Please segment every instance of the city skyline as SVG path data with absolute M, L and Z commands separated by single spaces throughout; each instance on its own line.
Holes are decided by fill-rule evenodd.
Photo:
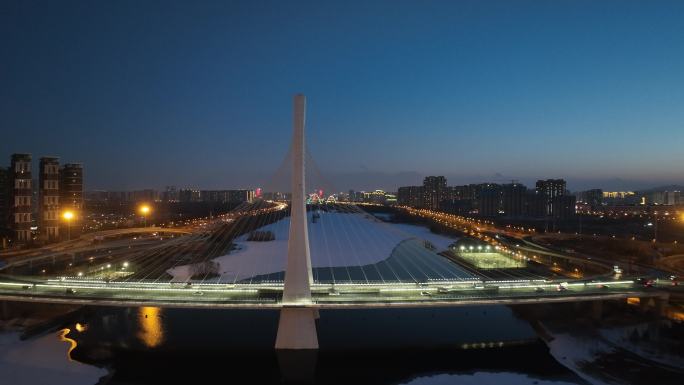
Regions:
M 378 172 L 368 172 L 361 174 L 338 174 L 334 176 L 335 180 L 341 182 L 335 184 L 336 189 L 330 189 L 329 184 L 325 182 L 320 185 L 310 186 L 311 191 L 324 187 L 331 192 L 346 192 L 347 190 L 368 191 L 381 190 L 395 193 L 400 186 L 420 184 L 424 178 L 439 174 L 433 173 L 422 174 L 415 172 L 402 172 L 394 174 Z M 99 186 L 94 186 L 90 183 L 84 182 L 85 191 L 132 191 L 151 190 L 162 191 L 169 187 L 181 189 L 212 190 L 233 190 L 261 188 L 265 185 L 273 184 L 273 175 L 265 175 L 262 179 L 271 182 L 246 185 L 234 185 L 229 181 L 223 184 L 214 181 L 206 185 L 194 185 L 186 183 L 164 183 L 157 185 L 136 181 L 131 184 L 113 184 L 110 188 Z M 574 179 L 560 176 L 552 176 L 568 180 L 568 191 L 577 192 L 598 188 L 607 191 L 643 191 L 672 189 L 677 190 L 683 189 L 684 183 L 659 183 L 639 181 L 616 178 L 609 180 Z M 472 176 L 455 176 L 446 172 L 445 176 L 450 186 L 489 183 L 499 184 L 518 183 L 528 186 L 533 186 L 539 179 L 548 179 L 549 175 L 519 179 L 498 174 L 491 176 L 476 175 Z M 31 165 L 32 172 L 37 173 L 40 165 L 36 163 Z M 55 156 L 56 159 L 68 159 L 68 157 Z M 9 160 L 6 165 L 0 163 L 0 167 L 8 166 Z M 19 151 L 12 154 L 26 154 Z M 272 192 L 280 191 L 277 187 Z M 11 155 L 7 155 L 8 161 Z M 80 164 L 80 162 L 68 162 Z M 99 178 L 94 174 L 95 179 Z
M 533 3 L 479 2 L 433 3 L 427 7 L 401 2 L 392 5 L 376 2 L 353 6 L 337 4 L 205 4 L 191 8 L 181 3 L 122 3 L 74 7 L 62 4 L 10 4 L 0 14 L 8 45 L 4 48 L 7 68 L 2 74 L 2 125 L 13 132 L 0 143 L 0 153 L 4 158 L 16 152 L 62 156 L 88 165 L 87 189 L 133 189 L 171 185 L 210 188 L 236 188 L 263 185 L 285 155 L 290 133 L 289 96 L 300 91 L 308 94 L 311 113 L 307 120 L 309 148 L 321 167 L 344 189 L 396 188 L 417 183 L 426 175 L 444 175 L 455 184 L 517 180 L 530 186 L 536 179 L 565 178 L 572 190 L 595 188 L 634 190 L 683 182 L 678 144 L 684 142 L 683 112 L 676 107 L 684 101 L 683 54 L 670 48 L 682 43 L 684 4 L 662 1 L 657 8 L 644 3 L 562 2 L 546 8 Z M 64 23 L 53 30 L 55 16 Z
M 684 156 L 681 149 L 684 138 L 684 2 L 673 0 L 365 0 L 206 0 L 86 1 L 7 0 L 0 4 L 0 215 L 0 374 L 14 385 L 215 383 L 348 385 L 523 384 L 637 384 L 680 385 L 684 372 Z

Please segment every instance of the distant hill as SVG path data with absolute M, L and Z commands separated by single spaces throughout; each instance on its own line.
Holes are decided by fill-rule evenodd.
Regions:
M 665 186 L 661 186 L 648 189 L 640 190 L 638 191 L 644 193 L 660 191 L 684 191 L 684 185 L 667 185 Z

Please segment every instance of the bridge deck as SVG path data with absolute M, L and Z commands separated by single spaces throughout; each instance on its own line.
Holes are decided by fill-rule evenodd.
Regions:
M 565 290 L 558 291 L 558 282 L 484 282 L 480 283 L 438 282 L 423 284 L 373 284 L 313 285 L 312 304 L 290 304 L 281 302 L 282 284 L 242 285 L 221 285 L 203 284 L 195 285 L 144 283 L 127 284 L 123 283 L 107 283 L 83 280 L 49 280 L 38 283 L 0 281 L 0 300 L 45 303 L 64 303 L 97 306 L 150 306 L 184 308 L 206 308 L 223 309 L 230 308 L 275 309 L 292 306 L 304 306 L 322 308 L 436 307 L 487 305 L 507 305 L 605 300 L 619 300 L 631 297 L 667 297 L 668 293 L 652 288 L 646 288 L 631 281 L 587 282 L 570 282 Z

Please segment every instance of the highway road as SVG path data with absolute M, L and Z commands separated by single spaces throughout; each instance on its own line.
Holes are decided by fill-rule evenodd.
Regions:
M 306 304 L 281 303 L 282 283 L 262 284 L 196 284 L 140 282 L 127 283 L 77 279 L 35 280 L 18 281 L 2 277 L 0 281 L 0 300 L 49 303 L 65 303 L 110 306 L 131 306 L 150 305 L 166 307 L 240 308 L 277 308 L 296 305 L 332 308 L 367 307 L 463 306 L 489 304 L 505 304 L 510 305 L 528 303 L 570 302 L 609 299 L 624 299 L 630 297 L 664 297 L 668 294 L 654 288 L 647 288 L 631 280 L 592 282 L 569 282 L 559 291 L 561 283 L 548 281 L 473 281 L 435 282 L 416 284 L 371 284 L 317 285 L 312 286 L 313 302 Z

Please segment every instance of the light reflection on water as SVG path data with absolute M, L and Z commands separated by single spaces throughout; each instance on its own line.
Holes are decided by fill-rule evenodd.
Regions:
M 326 348 L 322 349 L 313 362 L 306 362 L 304 366 L 314 368 L 311 374 L 319 385 L 395 385 L 420 376 L 431 378 L 436 373 L 459 374 L 479 370 L 520 372 L 534 379 L 566 379 L 575 377 L 551 357 L 546 347 L 537 340 L 534 331 L 505 307 L 472 307 L 467 309 L 455 308 L 397 310 L 393 309 L 368 310 L 322 311 L 318 326 L 319 339 Z M 297 365 L 281 365 L 280 359 L 273 350 L 279 315 L 277 311 L 255 310 L 195 310 L 143 307 L 126 309 L 114 308 L 97 308 L 80 321 L 87 328 L 81 333 L 72 332 L 71 336 L 78 340 L 78 347 L 73 354 L 75 359 L 85 363 L 113 367 L 115 383 L 164 384 L 179 382 L 212 383 L 218 373 L 228 370 L 237 383 L 280 384 Z M 168 373 L 168 367 L 187 367 L 184 375 L 177 372 Z M 260 370 L 256 372 L 251 369 L 254 362 L 259 362 Z M 509 342 L 500 347 L 499 341 Z M 467 343 L 468 349 L 460 348 Z
M 67 328 L 65 328 L 60 331 L 60 333 L 59 337 L 60 341 L 66 342 L 70 344 L 70 346 L 67 352 L 67 357 L 69 361 L 73 361 L 72 357 L 71 356 L 72 351 L 77 347 L 77 343 L 75 340 L 68 337 L 67 336 L 71 331 L 71 329 Z
M 150 348 L 154 348 L 162 344 L 164 340 L 164 333 L 161 315 L 162 309 L 158 307 L 142 307 L 138 309 L 138 318 L 140 329 L 137 336 L 144 345 Z

